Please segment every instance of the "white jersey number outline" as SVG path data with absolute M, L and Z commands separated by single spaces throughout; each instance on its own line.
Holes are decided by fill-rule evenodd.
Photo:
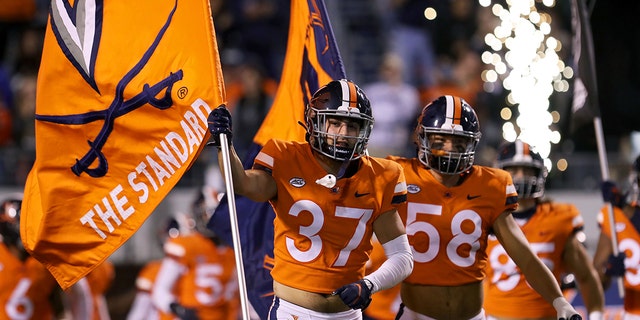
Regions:
M 304 263 L 316 259 L 322 251 L 323 244 L 319 233 L 324 223 L 324 215 L 320 206 L 310 200 L 299 200 L 294 203 L 289 211 L 289 214 L 296 217 L 302 212 L 309 212 L 313 218 L 311 224 L 307 226 L 300 226 L 298 233 L 302 236 L 306 237 L 312 243 L 306 251 L 298 249 L 293 238 L 286 237 L 286 246 L 289 253 L 296 260 Z M 373 209 L 365 209 L 336 206 L 335 217 L 360 220 L 349 242 L 341 251 L 333 265 L 335 267 L 345 266 L 348 260 L 350 254 L 361 242 L 365 234 L 367 224 L 373 213 Z
M 636 267 L 640 265 L 640 246 L 636 240 L 628 238 L 620 240 L 619 249 L 620 252 L 625 252 L 627 256 L 624 261 L 625 269 L 625 278 L 630 285 L 635 286 L 640 284 L 640 273 L 638 267 Z
M 7 315 L 11 319 L 21 320 L 24 319 L 29 319 L 32 317 L 34 310 L 34 306 L 32 301 L 27 297 L 27 293 L 32 284 L 31 280 L 27 278 L 22 278 L 18 283 L 16 287 L 13 291 L 5 306 L 5 311 Z
M 205 306 L 212 305 L 219 301 L 223 294 L 225 294 L 224 289 L 224 284 L 220 281 L 220 277 L 223 273 L 224 269 L 222 265 L 218 263 L 197 263 L 195 267 L 195 284 L 196 288 L 195 295 L 196 300 L 201 304 Z
M 482 220 L 479 214 L 472 210 L 463 210 L 454 214 L 451 223 L 451 229 L 453 237 L 446 246 L 446 253 L 449 260 L 459 267 L 468 267 L 474 264 L 476 253 L 480 248 L 480 244 L 479 240 L 482 234 L 481 224 Z M 407 208 L 406 232 L 409 237 L 421 232 L 425 233 L 429 239 L 429 244 L 428 249 L 424 252 L 418 252 L 412 244 L 413 257 L 415 261 L 421 263 L 431 262 L 438 254 L 440 249 L 440 235 L 437 229 L 431 224 L 425 221 L 417 221 L 419 214 L 442 216 L 442 206 L 440 205 L 409 202 Z M 464 244 L 471 246 L 469 256 L 462 256 L 457 253 L 457 249 Z M 470 221 L 474 227 L 470 233 L 465 233 L 460 226 L 466 221 Z
M 498 244 L 491 251 L 488 256 L 489 262 L 494 271 L 494 273 L 491 279 L 491 283 L 496 285 L 496 287 L 502 291 L 509 291 L 514 289 L 520 281 L 522 275 L 516 264 L 508 255 L 502 245 Z M 538 242 L 529 244 L 532 250 L 547 267 L 553 272 L 555 265 L 551 259 L 541 257 L 540 254 L 545 253 L 551 253 L 555 251 L 555 244 L 552 242 Z M 504 259 L 506 255 L 506 260 L 504 263 L 500 260 Z

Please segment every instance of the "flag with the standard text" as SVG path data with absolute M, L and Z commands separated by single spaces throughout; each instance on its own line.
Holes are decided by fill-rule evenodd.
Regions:
M 305 130 L 297 121 L 304 123 L 304 110 L 312 94 L 321 86 L 334 79 L 346 78 L 344 68 L 333 34 L 328 16 L 322 0 L 291 0 L 290 22 L 287 49 L 281 78 L 273 104 L 254 139 L 254 145 L 244 162 L 245 167 L 249 168 L 263 144 L 270 139 L 277 139 L 293 141 L 305 141 Z M 272 278 L 270 274 L 273 264 L 273 221 L 275 215 L 269 202 L 257 203 L 244 197 L 236 196 L 237 215 L 247 287 L 248 298 L 261 319 L 266 319 L 273 296 Z M 229 244 L 233 243 L 228 212 L 228 204 L 225 197 L 209 222 L 209 227 Z
M 209 0 L 146 0 L 124 1 L 84 0 L 52 0 L 38 78 L 35 118 L 36 160 L 25 185 L 21 222 L 21 235 L 26 249 L 52 273 L 63 289 L 68 288 L 102 262 L 133 235 L 196 159 L 209 135 L 207 128 L 207 116 L 211 110 L 224 102 L 224 87 L 210 9 Z
M 585 0 L 572 0 L 571 13 L 572 11 L 573 47 L 573 59 L 575 66 L 575 72 L 572 109 L 572 119 L 570 127 L 571 131 L 575 131 L 580 127 L 588 123 L 593 123 L 593 119 L 600 116 L 599 102 L 592 35 L 588 10 Z

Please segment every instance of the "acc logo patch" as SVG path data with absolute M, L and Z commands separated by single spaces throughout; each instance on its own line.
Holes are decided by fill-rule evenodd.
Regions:
M 408 193 L 415 194 L 421 191 L 421 188 L 419 186 L 412 184 L 411 184 L 407 186 L 407 191 Z
M 290 185 L 291 185 L 297 188 L 300 188 L 306 184 L 306 182 L 303 178 L 295 177 L 289 180 Z

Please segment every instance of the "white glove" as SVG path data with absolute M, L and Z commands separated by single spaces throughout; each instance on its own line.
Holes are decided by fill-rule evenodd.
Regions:
M 589 313 L 588 319 L 591 320 L 603 320 L 603 313 L 600 311 L 593 311 Z
M 572 306 L 564 297 L 559 297 L 555 299 L 552 304 L 557 313 L 557 318 L 560 320 L 582 320 L 582 318 L 576 310 Z

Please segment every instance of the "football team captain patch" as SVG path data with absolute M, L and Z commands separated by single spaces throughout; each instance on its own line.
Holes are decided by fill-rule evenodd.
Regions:
M 21 223 L 21 235 L 26 249 L 47 267 L 65 290 L 98 265 L 130 238 L 179 180 L 199 154 L 209 137 L 206 118 L 212 109 L 225 102 L 224 86 L 211 14 L 208 0 L 148 0 L 126 1 L 82 0 L 52 0 L 38 79 L 36 109 L 36 159 L 25 186 Z

